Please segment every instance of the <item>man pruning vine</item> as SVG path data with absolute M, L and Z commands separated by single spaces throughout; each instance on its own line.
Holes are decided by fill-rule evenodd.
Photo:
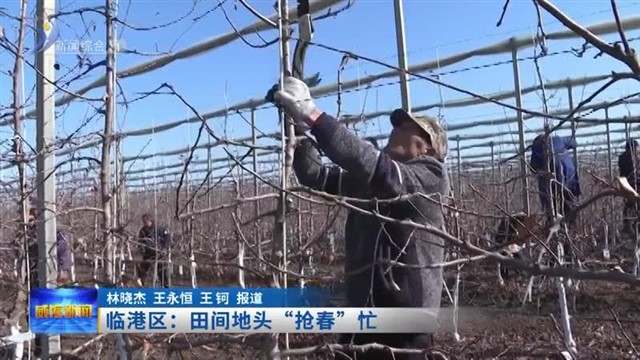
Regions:
M 317 108 L 304 81 L 288 75 L 284 80 L 283 89 L 276 85 L 267 93 L 267 99 L 281 108 L 294 121 L 297 134 L 310 130 L 318 146 L 336 166 L 323 166 L 318 151 L 308 138 L 300 142 L 296 146 L 293 167 L 301 184 L 331 194 L 370 199 L 395 200 L 372 205 L 363 205 L 369 210 L 400 220 L 408 219 L 444 229 L 444 214 L 437 200 L 449 194 L 450 187 L 445 160 L 448 149 L 446 134 L 435 119 L 425 116 L 414 115 L 397 108 L 389 117 L 393 126 L 387 146 L 381 151 L 368 141 L 360 139 L 333 117 Z M 375 217 L 350 211 L 345 228 L 347 307 L 419 307 L 440 308 L 442 285 L 442 268 L 426 269 L 428 265 L 442 262 L 444 253 L 442 238 L 395 223 L 383 223 Z M 429 348 L 433 337 L 429 334 L 358 334 L 341 336 L 342 343 L 365 344 L 375 342 L 398 348 Z M 357 359 L 392 359 L 391 354 L 367 352 Z M 424 359 L 424 355 L 395 354 L 394 359 Z M 435 201 L 419 196 L 402 196 L 417 193 L 436 196 Z

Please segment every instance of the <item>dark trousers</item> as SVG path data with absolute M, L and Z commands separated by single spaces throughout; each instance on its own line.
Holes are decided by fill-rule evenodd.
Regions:
M 572 192 L 565 189 L 561 190 L 559 185 L 554 188 L 553 204 L 557 214 L 562 215 L 569 230 L 574 230 L 576 225 L 577 214 L 573 212 L 576 208 L 578 203 L 578 199 Z M 571 263 L 574 259 L 574 252 L 569 240 L 565 238 L 562 244 L 564 255 L 563 263 Z M 552 225 L 554 221 L 553 215 L 550 208 L 548 206 L 548 202 L 544 194 L 542 202 L 547 219 L 547 227 Z M 551 263 L 556 263 L 553 259 Z
M 558 189 L 559 185 L 554 189 L 552 198 L 554 207 L 557 214 L 567 217 L 565 218 L 566 224 L 571 227 L 575 225 L 577 214 L 573 213 L 573 210 L 577 207 L 578 199 L 571 191 Z M 548 194 L 542 194 L 541 197 L 542 206 L 547 216 L 547 220 L 552 223 L 553 221 L 553 215 L 549 206 Z
M 353 345 L 361 345 L 375 343 L 386 345 L 393 348 L 404 349 L 429 349 L 432 345 L 433 340 L 431 334 L 355 334 L 355 338 L 353 334 L 341 334 L 339 341 L 340 344 L 350 344 L 353 336 Z M 406 354 L 392 353 L 387 350 L 371 350 L 371 351 L 355 353 L 345 353 L 353 359 L 362 360 L 418 360 L 431 359 L 425 354 Z M 348 358 L 336 352 L 336 359 L 346 359 Z
M 142 262 L 137 265 L 137 270 L 138 276 L 142 281 L 151 268 L 152 270 L 155 265 L 155 254 L 153 258 L 145 257 Z M 169 286 L 168 281 L 168 271 L 167 264 L 163 262 L 158 262 L 157 274 L 159 286 L 166 288 Z M 163 260 L 161 257 L 159 260 Z M 152 282 L 152 278 L 151 280 L 148 282 Z M 143 284 L 145 283 L 143 280 Z
M 632 227 L 637 223 L 637 217 L 638 217 L 635 200 L 627 200 L 625 204 L 623 211 L 623 223 L 627 231 L 632 231 L 636 230 Z
M 26 251 L 28 256 L 28 260 L 26 270 L 29 275 L 29 284 L 31 289 L 39 287 L 38 278 L 38 246 L 37 242 L 33 241 L 28 246 Z M 27 261 L 26 257 L 22 260 Z
M 30 289 L 32 290 L 35 288 L 39 287 L 38 274 L 37 263 L 37 259 L 31 259 L 30 257 L 29 262 L 29 275 Z

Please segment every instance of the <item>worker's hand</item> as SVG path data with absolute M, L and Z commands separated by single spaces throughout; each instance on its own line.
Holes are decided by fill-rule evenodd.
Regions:
M 63 270 L 62 272 L 61 270 L 59 276 L 58 274 L 57 283 L 59 285 L 65 285 L 70 283 L 72 281 L 68 272 Z
M 286 114 L 292 118 L 295 123 L 297 128 L 297 132 L 301 129 L 307 129 L 315 120 L 320 112 L 313 101 L 308 87 L 303 81 L 291 76 L 286 76 L 284 80 L 283 88 L 281 90 L 279 84 L 274 85 L 267 94 L 266 100 L 273 103 L 283 110 Z

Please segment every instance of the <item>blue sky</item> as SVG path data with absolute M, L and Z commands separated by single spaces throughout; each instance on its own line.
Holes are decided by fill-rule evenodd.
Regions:
M 167 82 L 201 113 L 221 109 L 254 97 L 262 97 L 279 76 L 278 45 L 256 49 L 237 39 L 228 45 L 187 60 L 178 60 L 156 71 L 120 80 L 125 98 L 130 100 Z M 409 64 L 416 64 L 484 46 L 515 36 L 526 36 L 536 33 L 536 11 L 530 0 L 512 0 L 501 28 L 496 26 L 504 1 L 452 0 L 432 1 L 406 0 L 404 4 Z M 172 22 L 184 16 L 184 20 L 169 26 L 149 31 L 138 31 L 118 25 L 117 32 L 127 47 L 145 53 L 174 52 L 198 42 L 228 33 L 232 30 L 220 9 L 212 11 L 218 1 L 179 1 L 121 0 L 118 17 L 127 23 L 137 27 L 149 27 Z M 378 0 L 356 0 L 352 8 L 335 17 L 315 22 L 314 41 L 397 65 L 393 2 Z M 177 98 L 166 95 L 156 95 L 117 109 L 119 131 L 135 130 L 173 121 L 193 115 Z M 606 57 L 591 59 L 597 53 L 591 50 L 581 59 L 568 54 L 545 57 L 539 61 L 543 78 L 548 81 L 625 71 L 625 66 Z M 512 64 L 504 64 L 442 76 L 444 82 L 481 94 L 513 90 Z M 195 123 L 145 137 L 130 137 L 125 140 L 124 155 L 149 154 L 193 145 L 199 125 Z M 400 107 L 398 84 L 368 89 L 364 86 L 343 96 L 343 113 L 356 114 Z M 96 14 L 74 15 L 60 17 L 57 24 L 61 40 L 105 41 L 104 21 Z M 584 26 L 613 20 L 608 1 L 556 0 L 556 5 Z M 514 116 L 513 112 L 495 105 L 482 105 L 470 107 L 441 109 L 441 113 L 449 125 Z M 312 46 L 307 51 L 306 73 L 320 72 L 323 85 L 336 82 L 342 55 Z M 462 94 L 417 79 L 411 82 L 411 102 L 413 106 L 468 97 Z M 58 109 L 57 125 L 60 137 L 76 130 L 84 120 L 96 111 L 90 106 L 79 101 Z M 250 135 L 250 127 L 240 116 L 231 115 L 226 118 L 209 119 L 208 123 L 218 136 L 241 137 Z M 342 75 L 344 81 L 389 70 L 363 60 L 351 60 Z M 222 4 L 230 19 L 238 29 L 258 21 L 241 4 L 229 0 Z M 276 109 L 270 108 L 255 112 L 259 131 L 269 133 L 279 129 Z M 510 54 L 474 58 L 442 69 L 447 72 L 509 60 Z M 627 80 L 619 83 L 599 97 L 599 101 L 610 100 L 638 91 L 637 82 Z M 76 54 L 60 54 L 57 59 L 61 67 L 56 76 L 68 79 L 78 74 Z M 359 134 L 376 135 L 389 131 L 388 118 L 379 119 L 355 126 Z M 126 164 L 133 169 L 151 168 L 180 161 L 177 155 L 150 159 Z M 538 84 L 534 63 L 527 60 L 520 62 L 522 88 Z M 122 70 L 148 60 L 153 57 L 130 54 L 118 54 L 117 69 Z M 550 110 L 566 108 L 568 103 L 566 89 L 548 92 Z M 459 135 L 517 130 L 514 125 L 486 126 L 450 133 Z M 3 107 L 11 104 L 11 78 L 4 73 L 0 77 L 0 103 Z M 57 9 L 61 11 L 103 5 L 102 1 L 67 1 L 57 1 Z M 640 1 L 619 1 L 621 17 L 625 18 L 640 14 Z M 548 50 L 554 52 L 580 47 L 582 40 L 549 41 Z M 69 87 L 77 89 L 103 75 L 105 68 L 99 67 Z M 524 96 L 523 103 L 526 108 L 542 110 L 539 92 Z M 603 83 L 575 88 L 573 94 L 576 104 Z M 250 4 L 264 14 L 272 14 L 274 1 L 250 0 Z M 1 23 L 9 40 L 15 39 L 16 22 L 3 16 Z M 318 99 L 318 104 L 329 113 L 336 114 L 336 96 Z M 613 117 L 637 113 L 637 104 L 612 109 L 609 114 Z M 547 33 L 564 29 L 551 16 L 544 14 L 544 26 Z M 80 133 L 86 134 L 102 129 L 102 117 L 96 116 Z M 5 72 L 13 66 L 13 59 L 3 50 L 0 60 L 0 68 Z M 29 94 L 34 84 L 34 72 L 26 67 L 25 88 Z M 27 121 L 26 137 L 35 148 L 34 121 Z M 17 14 L 19 1 L 13 0 L 2 3 L 9 14 Z M 461 154 L 488 153 L 489 147 L 464 150 Z M 260 33 L 265 40 L 275 39 L 278 32 L 271 30 Z M 528 129 L 540 128 L 542 122 L 538 119 L 525 122 Z M 86 97 L 101 98 L 104 88 L 91 90 Z M 519 57 L 533 56 L 534 48 L 520 50 Z M 1 127 L 0 138 L 10 137 L 10 127 Z M 509 135 L 493 138 L 495 142 L 516 140 Z M 226 155 L 220 147 L 212 151 L 213 158 Z M 245 38 L 255 44 L 262 42 L 258 36 L 250 35 Z M 95 29 L 84 35 L 83 21 Z M 101 53 L 89 57 L 94 63 L 104 58 Z M 1 175 L 7 180 L 14 170 L 4 170 Z M 640 31 L 628 31 L 628 37 L 640 37 Z M 618 40 L 617 34 L 602 36 L 609 41 Z M 36 1 L 30 1 L 28 13 L 33 14 Z M 198 159 L 206 159 L 206 151 L 197 151 Z M 395 82 L 396 78 L 382 80 L 373 84 Z M 578 131 L 593 132 L 605 127 L 597 127 Z M 27 45 L 32 48 L 33 38 L 29 32 Z M 463 146 L 487 141 L 464 141 Z M 601 111 L 590 115 L 597 118 L 605 116 Z M 515 145 L 503 146 L 501 150 L 513 150 Z M 426 112 L 437 116 L 438 109 Z M 274 166 L 266 163 L 263 170 Z M 274 140 L 263 144 L 278 144 Z

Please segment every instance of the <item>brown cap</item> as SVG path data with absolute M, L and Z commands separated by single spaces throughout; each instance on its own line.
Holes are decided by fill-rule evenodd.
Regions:
M 445 130 L 440 125 L 437 119 L 432 117 L 418 114 L 412 114 L 402 109 L 395 109 L 390 116 L 391 123 L 395 127 L 407 120 L 410 120 L 414 122 L 422 129 L 426 132 L 430 139 L 432 146 L 436 152 L 438 160 L 444 162 L 448 153 L 448 141 Z

